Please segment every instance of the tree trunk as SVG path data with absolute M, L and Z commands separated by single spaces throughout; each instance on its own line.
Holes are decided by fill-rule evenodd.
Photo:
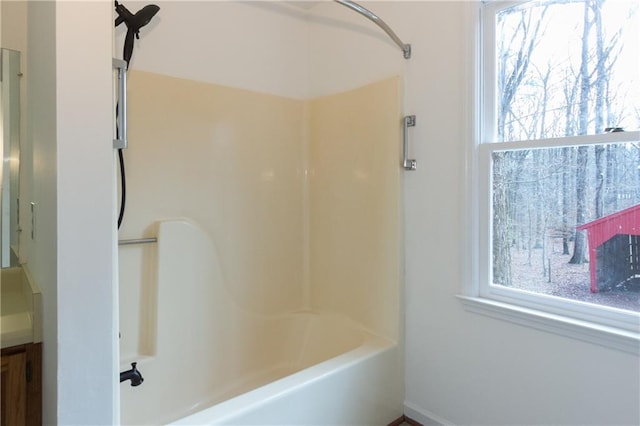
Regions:
M 533 150 L 534 163 L 536 166 L 534 173 L 536 180 L 534 187 L 534 199 L 536 204 L 535 217 L 535 237 L 533 245 L 533 248 L 538 249 L 542 247 L 543 221 L 545 201 L 544 195 L 543 182 L 541 170 L 544 170 L 544 166 L 543 151 L 539 150 Z
M 579 225 L 586 223 L 586 186 L 587 176 L 588 154 L 588 147 L 584 146 L 579 146 L 576 163 L 577 164 L 576 175 L 576 224 Z M 585 231 L 575 231 L 574 251 L 569 263 L 574 264 L 581 264 L 587 262 L 587 248 Z
M 580 74 L 579 120 L 578 134 L 583 135 L 587 134 L 588 128 L 588 119 L 589 93 L 591 84 L 588 68 L 588 38 L 590 30 L 589 13 L 589 3 L 585 1 Z M 579 146 L 576 162 L 576 225 L 583 225 L 586 221 L 586 196 L 588 153 L 588 148 L 585 146 Z M 586 262 L 586 237 L 583 231 L 575 231 L 574 251 L 569 263 L 574 264 L 581 264 Z
M 596 74 L 595 89 L 596 93 L 595 100 L 595 133 L 598 134 L 604 132 L 605 101 L 604 103 L 605 88 L 608 77 L 605 68 L 606 53 L 604 51 L 604 37 L 602 25 L 601 8 L 602 1 L 595 1 L 591 2 L 591 7 L 593 11 L 596 33 Z M 603 192 L 604 180 L 604 168 L 603 161 L 604 145 L 594 145 L 595 157 L 595 168 L 596 188 L 594 201 L 596 218 L 604 216 L 604 196 Z
M 594 145 L 595 155 L 595 163 L 596 185 L 594 204 L 595 204 L 595 217 L 598 218 L 604 216 L 604 153 L 605 149 L 603 145 Z
M 494 178 L 493 191 L 493 283 L 508 286 L 512 286 L 511 267 L 511 252 L 509 232 L 511 228 L 507 206 L 507 187 L 506 183 L 508 173 L 506 163 L 508 154 L 504 152 L 497 152 L 493 154 L 493 174 Z
M 613 145 L 607 145 L 606 150 L 606 167 L 604 195 L 605 203 L 610 213 L 618 211 L 618 198 L 617 194 L 618 190 L 617 165 L 616 155 L 617 149 L 617 145 L 611 144 Z
M 569 236 L 568 232 L 569 208 L 571 196 L 570 195 L 569 174 L 568 165 L 571 164 L 571 148 L 564 147 L 562 150 L 563 163 L 564 167 L 562 175 L 562 235 L 563 233 L 562 242 L 563 249 L 561 254 L 568 255 L 570 254 L 569 247 Z

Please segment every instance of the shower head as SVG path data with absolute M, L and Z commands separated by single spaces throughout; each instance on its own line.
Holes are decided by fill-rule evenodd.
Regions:
M 128 65 L 133 52 L 134 40 L 134 36 L 139 40 L 139 32 L 141 28 L 148 24 L 159 10 L 159 6 L 153 4 L 145 6 L 133 15 L 124 5 L 123 5 L 115 1 L 115 9 L 118 15 L 115 21 L 115 25 L 116 27 L 124 22 L 127 27 L 127 31 L 125 39 L 123 54 L 123 59 Z

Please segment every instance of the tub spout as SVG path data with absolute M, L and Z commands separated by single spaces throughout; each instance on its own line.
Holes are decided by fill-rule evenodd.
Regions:
M 137 362 L 131 363 L 132 368 L 129 370 L 120 373 L 120 382 L 128 380 L 132 381 L 131 382 L 131 386 L 137 386 L 141 384 L 144 380 L 141 374 L 136 368 Z

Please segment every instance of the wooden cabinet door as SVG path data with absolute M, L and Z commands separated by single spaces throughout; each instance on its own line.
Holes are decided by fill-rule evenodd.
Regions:
M 26 413 L 26 354 L 24 352 L 11 355 L 1 356 L 1 390 L 0 397 L 1 405 L 0 410 L 1 426 L 21 426 L 25 425 Z

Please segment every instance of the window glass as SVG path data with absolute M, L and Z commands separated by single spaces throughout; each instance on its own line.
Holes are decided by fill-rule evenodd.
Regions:
M 492 152 L 493 174 L 493 285 L 640 312 L 640 143 L 611 143 L 601 145 L 496 151 Z
M 556 313 L 564 313 L 569 304 L 579 310 L 611 307 L 623 310 L 623 315 L 637 315 L 640 310 L 640 137 L 640 2 L 623 0 L 547 0 L 521 2 L 506 8 L 504 3 L 486 3 L 484 20 L 484 94 L 483 131 L 479 152 L 479 167 L 481 180 L 480 211 L 486 213 L 486 229 L 480 229 L 480 246 L 489 248 L 488 253 L 480 254 L 487 282 L 480 282 L 480 292 L 486 296 L 518 301 L 537 308 L 553 305 Z
M 620 0 L 595 0 L 575 1 L 556 0 L 552 1 L 528 2 L 498 11 L 495 22 L 497 97 L 496 101 L 497 119 L 495 141 L 526 140 L 601 133 L 607 128 L 622 128 L 629 130 L 640 128 L 640 15 L 638 11 L 639 2 Z

